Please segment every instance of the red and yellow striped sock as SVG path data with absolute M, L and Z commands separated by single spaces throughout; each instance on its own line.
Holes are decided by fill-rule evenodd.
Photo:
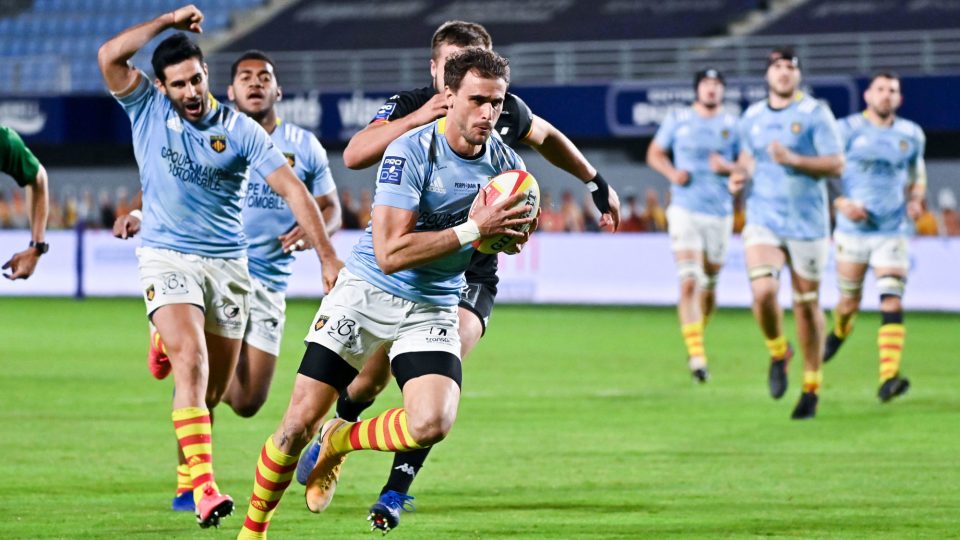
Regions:
M 835 310 L 834 315 L 834 327 L 833 331 L 836 336 L 841 339 L 846 339 L 852 332 L 856 316 L 852 315 L 844 321 L 842 316 L 840 316 Z
M 769 339 L 765 340 L 766 347 L 767 347 L 772 359 L 782 359 L 786 356 L 788 348 L 788 343 L 786 338 L 783 334 L 773 339 Z
M 822 370 L 810 371 L 812 370 L 805 370 L 802 387 L 802 393 L 810 393 L 819 394 L 819 391 L 822 385 L 823 375 Z
M 216 489 L 213 471 L 212 456 L 212 434 L 210 414 L 207 409 L 195 407 L 187 407 L 174 410 L 172 416 L 178 441 L 189 468 L 195 504 L 198 504 L 207 483 L 212 483 Z
M 177 467 L 177 484 L 176 495 L 178 496 L 186 492 L 192 492 L 193 486 L 189 471 L 189 467 L 185 464 L 179 464 Z
M 880 362 L 879 366 L 880 378 L 881 383 L 897 375 L 899 371 L 905 339 L 905 326 L 900 323 L 888 323 L 881 326 L 878 332 L 878 341 Z
M 409 433 L 407 423 L 407 415 L 404 408 L 395 408 L 386 411 L 378 416 L 373 418 L 346 425 L 331 434 L 330 442 L 334 450 L 340 453 L 345 453 L 357 450 L 366 449 L 382 451 L 406 451 L 423 448 L 414 441 Z
M 703 342 L 704 326 L 703 319 L 692 323 L 682 324 L 681 329 L 682 333 L 689 357 L 696 357 L 703 358 L 704 363 L 706 363 L 706 355 Z
M 255 480 L 251 501 L 238 540 L 253 540 L 266 538 L 266 532 L 275 510 L 285 490 L 289 485 L 297 467 L 298 457 L 285 454 L 276 447 L 271 436 L 267 440 L 263 447 L 257 464 Z

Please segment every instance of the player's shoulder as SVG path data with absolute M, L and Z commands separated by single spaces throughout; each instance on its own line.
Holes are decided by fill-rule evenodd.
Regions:
M 393 95 L 387 101 L 392 101 L 403 102 L 417 108 L 428 102 L 437 92 L 431 85 L 410 90 L 403 91 Z
M 284 120 L 279 122 L 275 131 L 274 135 L 291 144 L 299 146 L 310 143 L 315 137 L 312 132 L 296 124 Z
M 402 134 L 389 144 L 386 150 L 385 155 L 392 153 L 400 153 L 411 156 L 423 155 L 425 157 L 430 148 L 435 144 L 435 139 L 443 134 L 438 132 L 438 125 L 443 118 L 442 118 L 424 125 L 416 127 Z
M 906 136 L 921 140 L 925 139 L 925 135 L 922 128 L 916 123 L 910 120 L 900 117 L 896 117 L 892 126 L 894 130 L 905 135 Z
M 829 114 L 832 118 L 832 112 L 827 104 L 823 101 L 803 92 L 797 100 L 796 111 L 801 114 L 808 115 L 821 115 L 825 113 Z
M 509 110 L 514 111 L 519 110 L 523 110 L 530 114 L 530 108 L 522 98 L 513 93 L 508 91 L 505 95 L 504 100 L 503 110 Z
M 725 126 L 729 126 L 734 125 L 739 121 L 739 116 L 733 112 L 725 108 L 722 112 L 721 110 L 720 119 L 721 123 Z
M 868 123 L 864 117 L 862 112 L 858 112 L 849 115 L 842 118 L 838 119 L 838 125 L 842 128 L 851 131 L 855 131 L 862 128 L 867 127 Z
M 239 134 L 250 131 L 256 128 L 262 129 L 259 124 L 247 115 L 228 105 L 220 104 L 219 103 L 218 122 L 226 132 L 235 132 Z
M 760 115 L 765 112 L 768 108 L 768 103 L 765 99 L 753 103 L 743 112 L 742 119 L 752 119 Z

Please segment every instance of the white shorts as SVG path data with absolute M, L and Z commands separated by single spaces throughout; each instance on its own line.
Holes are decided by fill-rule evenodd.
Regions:
M 856 235 L 840 232 L 834 232 L 837 261 L 844 262 L 867 264 L 873 268 L 894 268 L 906 270 L 909 268 L 909 258 L 907 237 L 903 235 Z
M 713 264 L 722 265 L 725 261 L 728 243 L 732 230 L 733 220 L 731 215 L 723 217 L 693 212 L 671 204 L 666 213 L 673 252 L 687 250 L 704 253 L 707 261 Z
M 390 360 L 403 353 L 434 351 L 450 352 L 460 359 L 460 343 L 458 331 L 458 305 L 444 306 L 413 302 L 390 294 L 343 269 L 334 288 L 324 299 L 305 340 L 322 345 L 336 353 L 359 371 L 365 362 L 376 350 L 385 344 Z
M 250 278 L 245 257 L 231 259 L 211 258 L 158 248 L 142 247 L 137 249 L 140 280 L 143 287 L 148 317 L 161 306 L 177 304 L 193 304 L 203 309 L 205 316 L 205 331 L 227 338 L 238 339 L 243 337 L 249 311 L 248 298 L 250 291 Z
M 285 323 L 285 293 L 268 289 L 263 282 L 251 275 L 252 291 L 250 298 L 250 307 L 249 316 L 243 340 L 249 345 L 275 356 L 279 356 L 280 349 Z
M 821 281 L 828 254 L 829 243 L 827 238 L 808 240 L 782 238 L 766 227 L 748 224 L 744 227 L 742 234 L 743 242 L 746 247 L 753 245 L 771 245 L 785 250 L 792 270 L 802 278 L 813 281 Z

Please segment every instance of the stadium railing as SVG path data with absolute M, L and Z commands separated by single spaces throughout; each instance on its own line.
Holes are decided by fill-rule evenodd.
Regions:
M 817 74 L 866 74 L 878 69 L 893 69 L 905 74 L 951 73 L 960 71 L 960 32 L 950 30 L 918 32 L 849 33 L 781 36 L 755 36 L 681 39 L 542 43 L 515 44 L 498 48 L 511 60 L 513 82 L 526 85 L 558 85 L 604 81 L 664 78 L 686 78 L 706 64 L 725 71 L 728 76 L 759 76 L 763 72 L 766 56 L 771 48 L 783 45 L 794 45 L 803 59 L 805 72 Z M 277 52 L 273 55 L 286 88 L 295 90 L 320 89 L 324 90 L 407 88 L 429 83 L 426 73 L 427 47 L 415 49 Z M 212 53 L 208 60 L 214 80 L 225 81 L 229 75 L 229 67 L 237 53 Z

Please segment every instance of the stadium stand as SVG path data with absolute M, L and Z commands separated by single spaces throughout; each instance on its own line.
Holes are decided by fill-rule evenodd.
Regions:
M 0 66 L 0 93 L 56 93 L 67 90 L 77 93 L 102 92 L 102 83 L 96 62 L 97 49 L 101 43 L 121 30 L 166 10 L 171 10 L 182 5 L 183 0 L 36 0 L 29 8 L 10 16 L 0 17 L 0 57 L 4 60 Z M 216 5 L 216 9 L 208 9 L 204 27 L 207 32 L 222 31 L 229 26 L 231 17 L 237 10 L 244 10 L 263 4 L 263 0 L 220 0 L 216 2 L 197 2 L 200 7 Z M 148 58 L 136 57 L 140 65 L 148 65 Z
M 768 35 L 785 34 L 810 34 L 844 32 L 864 32 L 949 29 L 955 30 L 960 27 L 960 2 L 950 2 L 919 0 L 902 1 L 898 0 L 811 0 L 756 33 Z
M 608 0 L 603 2 L 576 2 L 572 0 L 550 0 L 519 2 L 500 0 L 461 0 L 452 2 L 436 0 L 370 2 L 347 2 L 323 0 L 302 0 L 284 11 L 254 32 L 226 46 L 224 50 L 239 51 L 269 43 L 272 51 L 378 49 L 424 47 L 426 39 L 440 23 L 454 18 L 480 22 L 494 35 L 498 46 L 515 43 L 562 41 L 570 42 L 623 39 L 709 36 L 724 33 L 728 24 L 760 6 L 760 0 L 689 0 L 681 2 Z

